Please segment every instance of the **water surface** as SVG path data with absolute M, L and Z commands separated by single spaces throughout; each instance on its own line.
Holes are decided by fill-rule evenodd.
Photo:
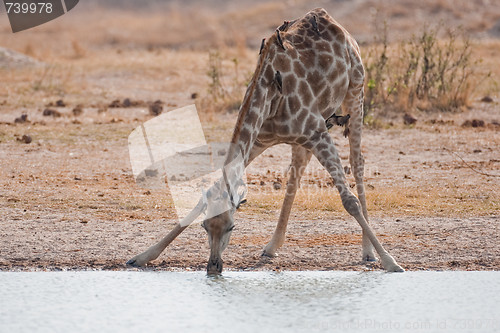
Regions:
M 221 278 L 207 278 L 204 272 L 79 271 L 75 272 L 0 272 L 2 292 L 0 299 L 0 332 L 239 332 L 403 332 L 500 332 L 500 272 L 406 272 L 402 274 L 378 272 L 225 272 Z

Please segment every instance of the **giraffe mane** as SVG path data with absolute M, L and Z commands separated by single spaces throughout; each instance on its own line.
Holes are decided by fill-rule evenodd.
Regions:
M 269 39 L 263 40 L 259 57 L 255 71 L 245 94 L 238 116 L 233 133 L 231 141 L 232 145 L 233 144 L 237 143 L 240 134 L 244 119 L 249 109 L 253 94 L 257 85 L 257 81 L 261 74 L 265 64 L 265 60 L 271 44 L 277 41 L 276 34 L 273 34 Z

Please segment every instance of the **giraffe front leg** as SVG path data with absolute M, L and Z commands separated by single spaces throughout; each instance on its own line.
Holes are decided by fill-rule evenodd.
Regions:
M 317 158 L 321 164 L 325 167 L 332 177 L 335 185 L 339 191 L 343 205 L 347 212 L 357 220 L 366 236 L 374 247 L 380 257 L 381 262 L 384 268 L 390 272 L 402 272 L 405 270 L 396 263 L 394 259 L 383 247 L 368 224 L 363 212 L 361 204 L 357 197 L 351 192 L 347 184 L 342 165 L 333 141 L 329 134 L 325 131 L 316 134 L 314 138 L 306 144 Z
M 143 267 L 147 265 L 150 261 L 155 260 L 168 245 L 188 226 L 182 226 L 178 223 L 173 230 L 163 238 L 156 244 L 152 246 L 142 253 L 138 255 L 134 256 L 134 257 L 127 261 L 126 265 L 134 267 Z
M 298 188 L 300 184 L 300 180 L 307 165 L 312 155 L 309 151 L 299 146 L 292 146 L 292 158 L 286 192 L 281 211 L 277 226 L 270 242 L 265 247 L 261 256 L 275 257 L 277 249 L 283 245 L 285 239 L 285 235 L 291 209 Z

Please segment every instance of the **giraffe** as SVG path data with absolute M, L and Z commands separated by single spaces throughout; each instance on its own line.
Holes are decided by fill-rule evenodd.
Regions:
M 294 21 L 285 21 L 269 38 L 262 40 L 258 61 L 254 75 L 248 87 L 240 109 L 231 141 L 231 147 L 226 164 L 237 154 L 241 156 L 245 167 L 264 151 L 274 145 L 284 143 L 292 146 L 292 160 L 286 192 L 276 229 L 269 243 L 264 247 L 263 256 L 274 257 L 278 248 L 284 243 L 286 229 L 292 205 L 305 168 L 313 155 L 330 174 L 339 193 L 345 210 L 356 219 L 362 229 L 362 257 L 364 261 L 376 261 L 374 248 L 379 256 L 383 267 L 388 271 L 399 272 L 405 271 L 383 247 L 368 223 L 368 217 L 363 179 L 364 161 L 361 150 L 361 139 L 363 115 L 363 95 L 364 71 L 359 48 L 353 37 L 322 8 L 311 10 L 301 18 Z M 202 224 L 208 234 L 210 249 L 210 256 L 207 267 L 207 274 L 219 274 L 222 270 L 221 255 L 228 243 L 234 224 L 233 216 L 240 203 L 240 198 L 234 198 L 226 193 L 225 197 L 230 203 L 232 208 L 222 214 L 205 219 Z M 202 213 L 210 201 L 200 199 L 194 210 L 157 244 L 128 261 L 128 265 L 143 266 L 158 256 L 172 240 L 180 234 L 190 222 Z M 333 123 L 345 125 L 349 144 L 349 160 L 356 183 L 357 197 L 350 191 L 338 153 L 328 129 Z M 346 116 L 342 117 L 335 115 L 340 108 Z M 217 193 L 224 191 L 219 182 Z

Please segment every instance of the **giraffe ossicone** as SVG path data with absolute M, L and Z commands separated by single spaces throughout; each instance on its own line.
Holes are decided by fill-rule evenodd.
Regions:
M 319 8 L 311 11 L 301 18 L 293 21 L 286 21 L 268 38 L 262 41 L 255 72 L 249 84 L 239 112 L 231 141 L 231 149 L 227 156 L 229 162 L 236 155 L 241 154 L 244 168 L 268 148 L 277 144 L 286 143 L 292 146 L 292 159 L 286 193 L 276 229 L 269 243 L 265 246 L 263 254 L 272 258 L 283 243 L 292 205 L 304 170 L 313 154 L 331 176 L 340 194 L 344 209 L 357 220 L 362 229 L 362 258 L 366 261 L 373 261 L 377 252 L 384 268 L 388 271 L 399 272 L 404 271 L 384 248 L 369 225 L 363 178 L 364 170 L 364 159 L 361 152 L 361 138 L 363 122 L 363 102 L 364 70 L 358 45 L 352 36 L 323 9 Z M 219 274 L 222 270 L 222 253 L 227 245 L 234 226 L 233 216 L 238 206 L 231 202 L 231 209 L 221 214 L 204 220 L 203 225 L 208 234 L 210 253 L 207 269 L 207 274 Z M 346 179 L 340 158 L 328 128 L 332 123 L 345 125 L 350 149 L 349 160 L 356 183 L 357 198 L 351 191 Z M 175 237 L 186 228 L 179 225 L 157 244 L 129 261 L 131 265 L 142 266 L 155 259 Z M 187 218 L 196 218 L 206 205 L 211 206 L 210 198 L 204 203 L 201 199 Z M 335 115 L 340 108 L 343 112 L 343 116 Z

